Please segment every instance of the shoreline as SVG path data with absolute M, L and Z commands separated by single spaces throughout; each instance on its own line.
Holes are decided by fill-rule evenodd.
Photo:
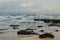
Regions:
M 0 40 L 41 40 L 38 35 L 10 35 L 4 34 L 0 34 Z M 56 35 L 55 36 L 54 40 L 60 40 L 60 34 L 59 36 L 60 32 L 57 32 L 52 34 Z

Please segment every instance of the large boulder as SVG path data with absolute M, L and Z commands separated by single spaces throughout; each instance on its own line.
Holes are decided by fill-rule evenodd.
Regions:
M 33 31 L 21 30 L 16 33 L 19 35 L 32 35 L 33 34 L 37 35 L 38 34 L 33 32 Z
M 22 35 L 27 35 L 32 34 L 32 32 L 24 30 L 21 30 L 16 33 L 19 35 L 21 34 Z
M 52 38 L 52 40 L 55 36 L 53 34 L 47 33 L 46 33 L 39 35 L 40 40 L 41 39 L 48 38 Z

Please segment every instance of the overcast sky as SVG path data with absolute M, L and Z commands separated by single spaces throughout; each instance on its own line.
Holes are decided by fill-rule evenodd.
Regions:
M 22 11 L 27 12 L 60 12 L 60 0 L 0 0 L 0 10 L 1 14 L 3 12 L 24 12 Z

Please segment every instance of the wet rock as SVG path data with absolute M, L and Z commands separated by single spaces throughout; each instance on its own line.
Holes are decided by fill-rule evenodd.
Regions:
M 10 25 L 10 27 L 16 27 L 20 25 L 18 25 Z
M 37 26 L 39 28 L 44 26 Z
M 3 34 L 5 32 L 0 32 L 0 34 Z
M 35 35 L 33 34 L 37 35 L 38 34 L 33 32 L 33 31 L 21 30 L 16 33 L 19 35 Z
M 44 32 L 44 30 L 40 30 L 40 32 Z
M 55 32 L 58 32 L 60 30 L 55 30 Z
M 40 40 L 41 39 L 48 38 L 52 38 L 52 40 L 55 36 L 53 34 L 47 33 L 46 33 L 39 35 Z
M 0 29 L 0 31 L 5 30 L 9 30 L 7 29 Z
M 18 36 L 19 34 L 23 35 L 27 35 L 32 34 L 32 32 L 24 30 L 21 30 L 17 32 Z
M 19 29 L 17 28 L 21 25 L 11 25 L 9 26 L 14 28 L 12 29 Z

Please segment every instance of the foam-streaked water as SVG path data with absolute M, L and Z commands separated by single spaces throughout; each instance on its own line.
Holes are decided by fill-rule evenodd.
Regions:
M 55 29 L 60 29 L 59 27 L 57 28 L 56 27 L 49 27 L 49 28 L 47 27 L 47 28 L 45 28 L 45 25 L 43 25 L 43 22 L 41 22 L 42 24 L 39 23 L 39 22 L 38 23 L 34 23 L 33 17 L 34 18 L 34 16 L 26 16 L 26 15 L 20 15 L 20 16 L 10 16 L 9 14 L 8 16 L 0 16 L 0 29 L 9 29 L 6 31 L 10 33 L 11 32 L 11 33 L 16 33 L 18 31 L 22 29 L 26 29 L 26 28 L 34 28 L 37 29 L 37 31 L 35 30 L 36 32 L 42 29 L 44 29 L 44 30 L 48 30 L 48 31 L 54 31 Z M 12 27 L 8 26 L 12 24 L 18 24 L 18 25 L 21 25 L 19 26 L 19 29 L 15 29 L 15 30 L 12 29 Z M 43 25 L 44 26 L 44 28 L 38 28 L 34 26 L 37 26 L 37 25 Z M 31 22 L 31 23 L 30 23 Z M 39 33 L 39 32 L 38 32 Z
M 40 25 L 41 25 L 40 23 L 33 23 L 35 22 L 32 20 L 34 17 L 35 16 L 30 16 L 28 17 L 24 15 L 16 16 L 11 16 L 7 15 L 9 16 L 0 16 L 0 29 L 9 29 L 7 30 L 0 30 L 0 32 L 4 32 L 1 34 L 0 35 L 0 40 L 40 40 L 38 37 L 38 35 L 31 35 L 31 38 L 29 34 L 27 39 L 26 35 L 25 37 L 22 37 L 17 35 L 17 31 L 21 30 L 22 29 L 30 28 L 37 29 L 33 31 L 36 32 L 40 34 L 42 34 L 42 32 L 38 32 L 41 30 L 44 30 L 43 34 L 44 33 L 46 32 L 51 33 L 51 32 L 56 36 L 55 40 L 60 40 L 59 36 L 60 37 L 59 33 L 60 35 L 60 27 L 55 26 L 53 27 L 45 27 L 46 26 L 44 25 L 43 25 L 44 27 L 42 28 L 38 28 L 35 26 Z M 21 26 L 17 27 L 20 29 L 11 29 L 13 28 L 8 25 L 12 25 L 10 24 L 17 24 Z M 55 30 L 59 30 L 59 32 L 55 32 Z M 40 22 L 42 23 L 43 24 L 43 23 L 44 22 Z M 25 19 L 25 17 L 26 17 L 26 18 Z M 29 19 L 29 17 L 30 17 L 30 18 Z M 21 19 L 22 19 L 22 20 L 21 21 Z M 27 24 L 27 22 L 28 22 L 28 23 Z M 31 22 L 31 23 L 30 24 L 30 22 Z

